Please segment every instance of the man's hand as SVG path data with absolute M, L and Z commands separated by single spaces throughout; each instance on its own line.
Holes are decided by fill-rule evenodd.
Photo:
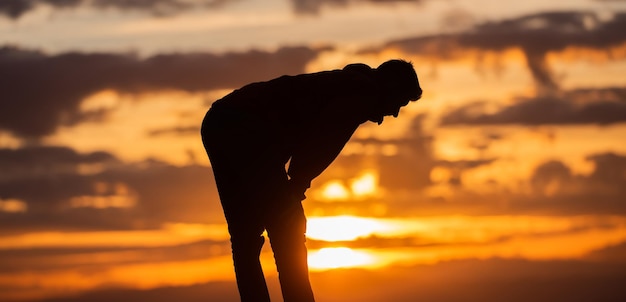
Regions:
M 303 201 L 306 197 L 305 193 L 306 191 L 310 186 L 310 182 L 299 182 L 292 179 L 293 180 L 289 180 L 288 185 L 288 197 L 299 202 Z

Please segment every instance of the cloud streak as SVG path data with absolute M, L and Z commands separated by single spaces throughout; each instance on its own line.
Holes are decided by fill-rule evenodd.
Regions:
M 201 0 L 197 1 L 181 0 L 135 0 L 131 1 L 123 0 L 4 0 L 0 2 L 0 14 L 12 19 L 18 19 L 30 11 L 42 6 L 48 6 L 57 9 L 62 9 L 73 8 L 81 6 L 87 6 L 99 9 L 115 9 L 127 11 L 143 11 L 158 16 L 166 16 L 182 12 L 190 9 L 207 7 L 212 8 L 220 7 L 234 0 Z
M 586 124 L 607 125 L 626 122 L 626 87 L 615 87 L 613 88 L 581 89 L 566 91 L 557 96 L 542 96 L 531 98 L 519 98 L 515 104 L 504 107 L 493 113 L 486 113 L 485 103 L 473 103 L 459 107 L 445 114 L 441 119 L 441 124 L 445 126 L 460 125 L 507 125 L 514 124 L 526 126 L 549 125 L 581 125 Z
M 114 9 L 122 11 L 137 11 L 149 13 L 155 16 L 168 16 L 181 13 L 193 9 L 213 9 L 222 7 L 236 1 L 237 0 L 135 0 L 131 1 L 125 0 L 4 0 L 0 2 L 0 14 L 11 19 L 18 19 L 30 11 L 42 6 L 47 6 L 56 9 L 64 9 L 82 6 L 90 7 L 98 9 Z M 308 0 L 290 0 L 294 13 L 304 15 L 318 15 L 324 7 L 340 8 L 363 3 L 367 3 L 379 5 L 389 5 L 403 3 L 421 3 L 425 0 Z
M 312 15 L 318 15 L 324 7 L 344 7 L 361 3 L 367 3 L 381 5 L 389 5 L 403 3 L 410 3 L 419 4 L 423 2 L 423 0 L 291 0 L 294 12 L 297 14 Z

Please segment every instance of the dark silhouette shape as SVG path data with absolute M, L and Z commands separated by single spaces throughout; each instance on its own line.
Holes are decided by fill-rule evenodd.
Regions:
M 338 155 L 359 125 L 369 120 L 381 124 L 385 116 L 398 116 L 400 108 L 421 97 L 422 91 L 412 64 L 401 60 L 390 60 L 373 69 L 364 64 L 350 64 L 342 69 L 294 76 L 284 76 L 265 82 L 252 83 L 232 92 L 212 105 L 202 124 L 202 139 L 212 165 L 218 190 L 230 233 L 235 271 L 240 295 L 243 302 L 252 301 L 257 302 L 270 300 L 259 258 L 264 239 L 262 232 L 266 229 L 273 250 L 284 300 L 294 302 L 315 301 L 309 281 L 305 237 L 306 220 L 301 203 L 312 180 L 324 171 Z M 289 162 L 287 172 L 284 166 Z

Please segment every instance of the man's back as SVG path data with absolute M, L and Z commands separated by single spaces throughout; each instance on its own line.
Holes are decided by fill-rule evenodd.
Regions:
M 304 133 L 307 128 L 320 122 L 320 117 L 324 118 L 326 111 L 334 111 L 342 115 L 346 121 L 359 124 L 367 120 L 367 111 L 378 94 L 376 84 L 368 73 L 348 70 L 335 70 L 292 76 L 283 76 L 269 81 L 253 83 L 234 91 L 223 98 L 215 102 L 214 106 L 224 106 L 249 115 L 259 120 L 263 124 L 272 126 L 276 130 L 289 137 L 293 137 L 293 133 Z

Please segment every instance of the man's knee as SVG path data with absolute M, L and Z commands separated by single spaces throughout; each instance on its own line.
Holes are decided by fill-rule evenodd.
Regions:
M 231 235 L 231 245 L 234 256 L 252 256 L 257 257 L 259 256 L 264 243 L 265 239 L 262 235 L 258 236 L 251 236 Z

